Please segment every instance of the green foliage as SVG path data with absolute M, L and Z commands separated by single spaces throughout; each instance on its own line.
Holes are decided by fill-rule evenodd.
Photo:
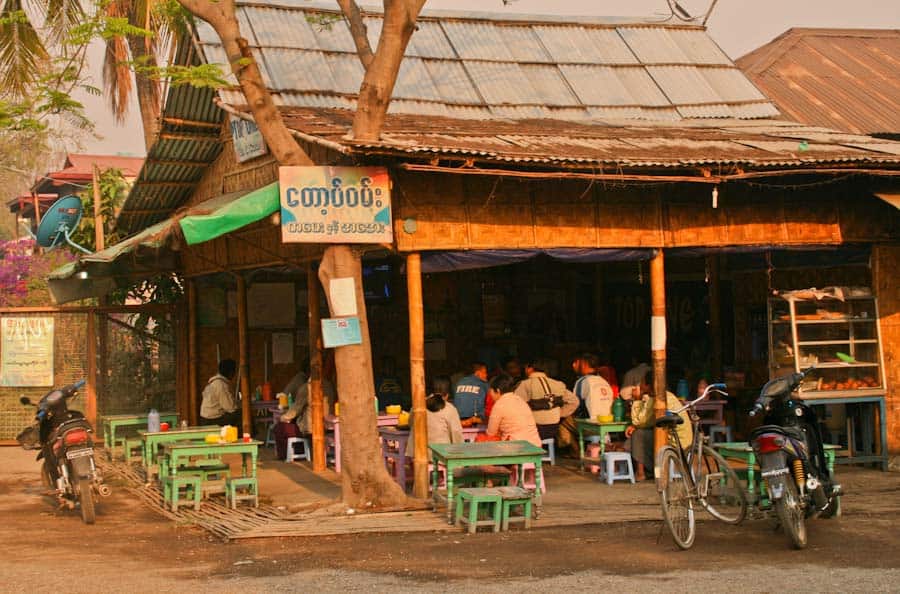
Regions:
M 100 212 L 103 223 L 105 245 L 113 245 L 121 239 L 115 228 L 115 222 L 116 216 L 128 193 L 129 186 L 120 170 L 113 168 L 100 172 L 98 181 L 100 190 Z M 94 200 L 93 183 L 80 194 L 84 208 L 84 215 L 78 228 L 72 235 L 73 242 L 93 251 L 95 244 L 96 232 L 94 214 Z

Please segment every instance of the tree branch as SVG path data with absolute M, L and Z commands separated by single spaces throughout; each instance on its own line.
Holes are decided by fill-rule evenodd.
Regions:
M 374 58 L 374 55 L 370 45 L 367 33 L 367 27 L 364 21 L 359 7 L 355 0 L 336 0 L 348 22 L 350 32 L 356 47 L 358 56 L 365 70 L 367 71 Z
M 426 0 L 384 0 L 384 19 L 381 33 L 374 58 L 366 71 L 359 93 L 358 102 L 352 129 L 353 138 L 361 140 L 377 140 L 380 135 L 402 61 L 409 41 L 415 29 L 417 18 Z
M 195 16 L 204 20 L 214 28 L 221 40 L 232 70 L 239 83 L 259 129 L 273 155 L 280 165 L 310 166 L 314 164 L 311 158 L 296 142 L 284 122 L 280 112 L 267 88 L 261 72 L 247 41 L 240 34 L 236 13 L 235 0 L 177 0 L 181 5 Z

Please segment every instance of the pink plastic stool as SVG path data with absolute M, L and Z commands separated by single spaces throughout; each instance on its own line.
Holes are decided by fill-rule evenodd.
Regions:
M 522 465 L 524 475 L 524 479 L 523 483 L 525 488 L 536 489 L 535 478 L 535 465 L 532 463 L 527 463 Z M 546 475 L 542 469 L 541 494 L 546 493 L 547 489 L 546 482 Z M 515 466 L 515 471 L 516 475 L 514 483 L 518 486 L 519 482 L 518 471 L 519 467 Z
M 586 445 L 585 452 L 586 457 L 596 458 L 600 457 L 600 444 L 591 443 Z M 596 464 L 591 464 L 587 466 L 592 474 L 597 474 L 600 470 L 600 466 Z

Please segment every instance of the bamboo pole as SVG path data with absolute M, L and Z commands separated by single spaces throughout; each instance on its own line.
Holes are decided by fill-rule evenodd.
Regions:
M 188 415 L 190 426 L 197 426 L 199 422 L 198 363 L 197 307 L 197 298 L 196 281 L 189 279 L 187 283 L 188 318 L 188 357 L 189 361 L 188 386 L 188 400 L 189 404 Z
M 709 314 L 711 349 L 711 378 L 713 382 L 719 381 L 722 377 L 723 352 L 721 318 L 721 303 L 719 258 L 717 254 L 707 255 L 706 261 L 709 278 L 708 282 L 709 300 Z
M 663 249 L 658 249 L 655 256 L 650 262 L 651 310 L 651 344 L 654 385 L 654 415 L 656 419 L 665 415 L 666 407 L 666 310 L 664 264 Z M 654 449 L 657 453 L 668 441 L 665 429 L 657 428 L 654 435 Z
M 101 196 L 99 182 L 99 171 L 97 165 L 94 163 L 92 172 L 93 180 L 92 186 L 93 190 L 93 206 L 94 216 L 95 238 L 95 250 L 98 252 L 104 250 L 105 240 L 105 234 L 101 212 Z
M 97 427 L 97 388 L 96 384 L 97 380 L 97 340 L 95 314 L 89 312 L 87 315 L 87 347 L 86 386 L 85 415 L 88 421 L 93 427 Z
M 251 402 L 249 368 L 248 342 L 247 298 L 246 281 L 241 275 L 236 276 L 237 286 L 239 361 L 240 389 L 242 396 L 241 403 L 242 429 L 243 433 L 250 433 L 252 429 Z
M 410 379 L 414 444 L 414 457 L 413 463 L 414 474 L 413 497 L 424 499 L 428 497 L 428 486 L 427 423 L 425 403 L 424 319 L 420 253 L 407 254 L 406 270 L 407 274 L 410 362 Z
M 321 321 L 319 291 L 320 284 L 314 264 L 310 262 L 307 267 L 308 326 L 309 338 L 309 387 L 308 391 L 310 420 L 309 424 L 312 437 L 312 463 L 314 472 L 326 471 L 325 433 L 324 422 L 325 409 L 322 387 L 322 352 Z

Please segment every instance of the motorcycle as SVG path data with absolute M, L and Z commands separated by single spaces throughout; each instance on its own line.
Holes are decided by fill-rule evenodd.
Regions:
M 68 401 L 75 398 L 79 389 L 86 383 L 82 380 L 73 384 L 49 391 L 36 405 L 25 395 L 20 398 L 21 404 L 36 407 L 35 422 L 20 433 L 16 439 L 25 450 L 40 449 L 36 460 L 42 460 L 42 481 L 46 487 L 54 489 L 60 508 L 74 509 L 78 505 L 82 519 L 87 525 L 95 522 L 95 493 L 106 498 L 112 491 L 103 483 L 101 474 L 95 465 L 92 438 L 93 429 L 82 413 L 68 408 Z
M 753 417 L 765 412 L 763 424 L 751 432 L 749 442 L 758 460 L 768 497 L 781 525 L 795 548 L 802 549 L 807 543 L 806 520 L 818 517 L 831 517 L 837 508 L 837 499 L 841 494 L 841 487 L 833 481 L 827 466 L 819 424 L 814 411 L 795 395 L 800 384 L 815 368 L 811 367 L 803 371 L 776 378 L 766 383 L 749 414 Z

